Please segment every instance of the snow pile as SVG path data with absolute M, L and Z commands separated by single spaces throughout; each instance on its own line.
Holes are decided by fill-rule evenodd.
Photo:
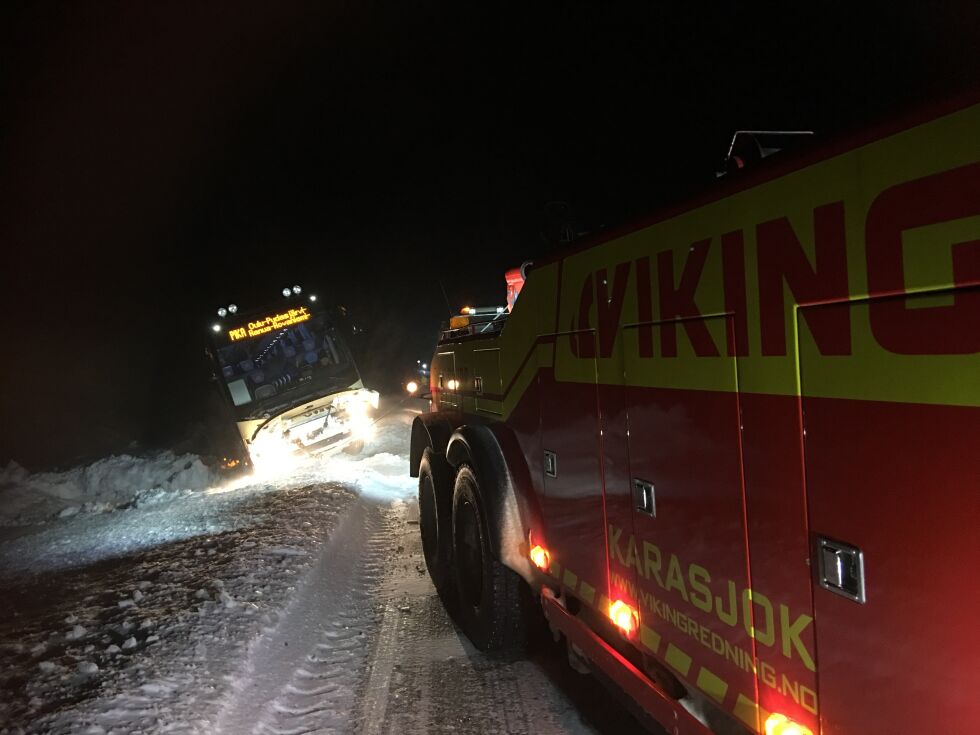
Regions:
M 381 452 L 361 459 L 334 458 L 323 467 L 321 478 L 324 481 L 336 482 L 356 487 L 363 496 L 369 499 L 381 502 L 406 499 L 414 496 L 417 491 L 417 480 L 409 476 L 407 457 L 387 452 Z
M 181 494 L 209 488 L 219 480 L 217 474 L 205 465 L 197 455 L 181 454 L 166 451 L 149 457 L 136 457 L 128 455 L 110 456 L 87 465 L 60 472 L 31 473 L 14 462 L 0 470 L 0 522 L 8 525 L 36 522 L 52 515 L 67 517 L 82 512 L 104 512 L 124 507 L 145 506 Z
M 365 447 L 361 455 L 333 463 L 328 469 L 335 481 L 349 483 L 358 487 L 362 495 L 372 500 L 381 502 L 403 500 L 417 495 L 417 480 L 409 475 L 408 461 L 412 421 L 419 412 L 406 408 L 403 402 L 378 421 L 375 426 L 375 436 Z

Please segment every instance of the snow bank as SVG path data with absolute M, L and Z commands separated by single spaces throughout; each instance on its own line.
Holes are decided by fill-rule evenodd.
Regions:
M 358 460 L 339 458 L 327 463 L 321 475 L 322 480 L 342 483 L 356 487 L 363 496 L 376 501 L 383 501 L 403 500 L 414 496 L 417 491 L 417 480 L 408 475 L 408 461 L 406 456 L 383 452 Z
M 209 488 L 219 481 L 218 474 L 205 465 L 197 455 L 165 451 L 148 457 L 136 457 L 128 455 L 113 456 L 62 472 L 31 473 L 13 462 L 0 470 L 0 522 L 7 525 L 37 522 L 55 515 L 66 517 L 81 512 L 104 512 L 123 507 L 142 506 L 172 497 L 176 493 L 185 493 Z

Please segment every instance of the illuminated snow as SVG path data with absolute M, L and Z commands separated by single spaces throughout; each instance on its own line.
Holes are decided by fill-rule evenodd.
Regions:
M 353 719 L 373 710 L 358 704 L 359 689 L 369 678 L 381 698 L 389 686 L 400 686 L 393 658 L 373 665 L 375 635 L 385 639 L 403 620 L 426 626 L 433 619 L 416 611 L 439 606 L 425 576 L 419 548 L 392 568 L 391 556 L 417 540 L 417 527 L 405 519 L 417 482 L 408 476 L 408 443 L 413 412 L 401 408 L 383 419 L 361 453 L 304 457 L 284 474 L 247 477 L 232 483 L 178 481 L 164 488 L 167 462 L 106 461 L 102 467 L 119 466 L 159 492 L 152 502 L 127 502 L 107 513 L 83 509 L 69 517 L 46 516 L 44 525 L 6 529 L 0 544 L 0 595 L 17 591 L 17 615 L 0 621 L 0 688 L 9 694 L 0 704 L 0 732 L 33 731 L 69 735 L 100 732 L 216 732 L 284 731 L 314 722 L 313 731 L 349 731 Z M 467 662 L 472 653 L 444 621 L 436 627 L 440 650 L 450 651 L 452 661 Z M 114 490 L 106 501 L 90 487 L 71 501 L 119 503 L 128 493 Z M 413 604 L 380 603 L 377 594 L 414 599 Z M 15 471 L 29 486 L 44 487 L 40 478 Z M 44 479 L 50 486 L 84 474 L 70 471 L 66 477 Z M 541 680 L 528 679 L 536 697 L 541 697 Z M 555 705 L 562 714 L 568 706 L 559 698 Z
M 32 473 L 12 462 L 0 471 L 0 522 L 9 525 L 41 522 L 53 516 L 68 517 L 84 512 L 105 512 L 132 505 L 148 505 L 214 485 L 219 480 L 217 473 L 207 467 L 197 455 L 162 452 L 148 457 L 138 457 L 127 455 L 113 456 L 64 471 Z

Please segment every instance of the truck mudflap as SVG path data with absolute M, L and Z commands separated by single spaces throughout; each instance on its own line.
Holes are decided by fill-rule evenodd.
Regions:
M 637 703 L 647 715 L 667 728 L 672 735 L 712 735 L 711 731 L 684 709 L 681 704 L 667 695 L 631 663 L 561 605 L 548 588 L 543 588 L 541 600 L 544 613 L 549 622 L 571 641 L 590 662 Z

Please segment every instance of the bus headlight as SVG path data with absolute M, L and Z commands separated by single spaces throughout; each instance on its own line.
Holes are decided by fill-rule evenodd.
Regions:
M 350 401 L 347 406 L 348 422 L 352 438 L 359 440 L 366 440 L 374 437 L 374 423 L 369 414 L 370 403 L 358 401 Z
M 279 423 L 275 422 L 260 430 L 248 447 L 250 456 L 257 474 L 262 477 L 272 477 L 283 476 L 299 462 L 296 452 L 297 446 L 286 438 Z

